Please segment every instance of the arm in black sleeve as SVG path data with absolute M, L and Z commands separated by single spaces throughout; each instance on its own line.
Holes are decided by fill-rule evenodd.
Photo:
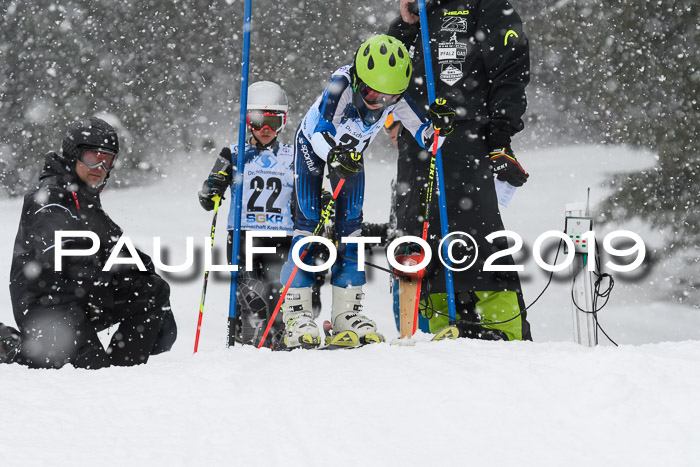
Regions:
M 521 19 L 507 0 L 490 0 L 481 2 L 477 30 L 484 34 L 477 33 L 476 38 L 483 37 L 480 43 L 482 51 L 485 70 L 492 84 L 488 99 L 489 127 L 488 141 L 491 147 L 509 146 L 512 135 L 523 129 L 524 125 L 522 118 L 527 106 L 525 90 L 530 78 L 529 44 L 523 29 Z
M 414 42 L 419 32 L 419 23 L 411 24 L 404 22 L 399 15 L 390 25 L 387 35 L 397 38 L 409 49 Z
M 148 275 L 157 275 L 153 261 L 150 256 L 141 251 L 142 250 L 136 249 L 137 252 L 147 271 L 141 271 L 141 273 Z
M 225 178 L 229 185 L 231 184 L 233 175 L 233 170 L 234 156 L 228 146 L 222 149 L 215 162 L 210 172 L 210 176 L 220 176 L 222 172 L 226 174 Z
M 25 206 L 21 222 L 21 229 L 24 240 L 23 245 L 28 261 L 33 262 L 39 271 L 39 275 L 25 276 L 18 279 L 25 282 L 33 294 L 48 295 L 54 291 L 58 295 L 71 297 L 71 299 L 84 304 L 88 300 L 87 296 L 96 282 L 100 282 L 104 274 L 102 270 L 102 257 L 99 253 L 88 256 L 71 256 L 69 250 L 86 250 L 93 246 L 93 241 L 87 237 L 66 237 L 61 242 L 62 249 L 66 250 L 61 260 L 61 271 L 56 271 L 56 231 L 86 230 L 85 226 L 79 223 L 77 214 L 61 203 L 62 199 L 58 194 L 50 191 L 46 203 L 36 203 L 34 199 L 29 199 Z M 51 286 L 41 286 L 42 281 Z M 21 254 L 22 250 L 15 253 Z
M 43 270 L 56 271 L 55 253 L 56 249 L 56 231 L 85 230 L 76 223 L 78 217 L 61 203 L 61 198 L 51 192 L 46 203 L 29 202 L 21 221 L 23 230 L 28 238 L 27 243 L 36 259 L 40 261 Z M 67 254 L 61 261 L 63 273 L 69 273 L 75 271 L 83 271 L 92 261 L 90 256 L 71 256 Z M 61 243 L 62 250 L 81 249 L 89 249 L 92 245 L 92 240 L 87 237 L 64 237 Z M 92 275 L 96 271 L 90 271 L 86 276 Z

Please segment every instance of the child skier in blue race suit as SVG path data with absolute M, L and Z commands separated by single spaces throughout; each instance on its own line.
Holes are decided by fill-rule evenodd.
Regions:
M 313 233 L 322 216 L 321 189 L 326 163 L 329 167 L 329 177 L 334 191 L 341 178 L 345 181 L 337 197 L 335 223 L 337 238 L 359 236 L 361 232 L 365 180 L 362 155 L 377 134 L 381 132 L 388 115 L 392 112 L 423 147 L 431 146 L 436 126 L 441 129 L 438 145 L 451 130 L 454 112 L 444 101 L 430 105 L 431 123 L 417 107 L 412 98 L 405 93 L 411 77 L 411 60 L 406 49 L 400 41 L 386 35 L 377 35 L 360 45 L 353 64 L 342 67 L 332 74 L 323 94 L 312 105 L 297 130 L 295 137 L 295 207 L 294 236 L 287 262 L 282 269 L 281 282 L 286 283 L 295 267 L 291 252 L 297 242 Z M 343 258 L 357 258 L 358 245 L 338 243 L 338 259 L 331 269 L 333 292 L 331 323 L 335 332 L 354 331 L 361 342 L 383 341 L 374 322 L 361 314 L 362 287 L 365 282 L 365 273 L 358 270 L 357 262 Z M 318 345 L 321 339 L 311 312 L 311 298 L 314 273 L 299 269 L 290 285 L 283 307 L 283 320 L 285 324 L 285 343 L 289 348 Z M 305 263 L 313 264 L 313 245 L 309 245 Z
M 294 152 L 292 146 L 279 141 L 277 137 L 286 124 L 289 107 L 287 96 L 282 88 L 274 82 L 260 81 L 248 87 L 247 124 L 251 134 L 244 151 L 244 172 L 242 196 L 241 229 L 246 232 L 255 231 L 267 231 L 284 232 L 286 236 L 257 239 L 256 246 L 276 248 L 277 254 L 254 255 L 251 265 L 246 264 L 245 237 L 241 237 L 237 258 L 233 258 L 234 208 L 229 211 L 228 228 L 228 263 L 239 265 L 236 320 L 233 333 L 236 341 L 246 344 L 258 345 L 280 294 L 279 278 L 281 267 L 285 263 L 293 232 L 291 201 L 294 181 L 293 158 Z M 239 152 L 237 144 L 223 148 L 199 194 L 199 201 L 204 209 L 213 210 L 215 196 L 223 197 L 228 189 L 236 190 L 232 183 Z M 265 345 L 275 348 L 280 348 L 282 329 L 281 320 L 273 326 Z

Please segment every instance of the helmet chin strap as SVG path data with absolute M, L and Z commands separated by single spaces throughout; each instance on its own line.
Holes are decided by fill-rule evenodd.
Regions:
M 384 108 L 382 107 L 378 109 L 369 109 L 364 102 L 360 96 L 358 92 L 353 92 L 353 104 L 357 110 L 362 121 L 364 125 L 368 127 L 374 125 L 379 119 L 384 111 Z
M 255 144 L 256 148 L 261 149 L 266 149 L 273 145 L 276 142 L 277 138 L 277 134 L 275 134 L 275 136 L 268 144 L 264 144 L 259 141 L 255 136 L 255 132 L 251 130 L 252 137 L 255 142 Z
M 355 61 L 353 61 L 353 64 L 350 69 L 350 73 L 352 82 L 351 86 L 354 93 L 357 89 L 357 76 L 356 72 Z

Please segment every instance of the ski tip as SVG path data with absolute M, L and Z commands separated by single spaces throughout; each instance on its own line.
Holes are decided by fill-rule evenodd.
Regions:
M 455 325 L 451 325 L 444 328 L 437 333 L 431 340 L 434 341 L 440 341 L 448 339 L 453 341 L 459 337 L 459 330 Z
M 371 334 L 367 334 L 360 339 L 360 341 L 364 344 L 372 344 L 385 342 L 386 340 L 382 334 L 380 333 L 375 333 Z
M 356 333 L 352 331 L 343 331 L 332 336 L 328 342 L 329 347 L 349 348 L 359 345 L 359 339 Z

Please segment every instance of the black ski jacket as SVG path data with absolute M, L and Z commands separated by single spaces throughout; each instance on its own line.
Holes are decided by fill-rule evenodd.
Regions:
M 521 118 L 526 109 L 525 87 L 529 83 L 530 71 L 528 41 L 523 31 L 521 19 L 507 0 L 435 0 L 427 5 L 428 23 L 436 96 L 445 98 L 457 110 L 457 120 L 473 121 L 486 127 L 489 148 L 509 145 L 511 136 L 525 127 Z M 388 34 L 401 40 L 409 50 L 413 47 L 413 78 L 408 91 L 418 104 L 427 109 L 428 103 L 420 25 L 404 23 L 400 16 L 391 24 Z
M 18 232 L 15 240 L 10 279 L 10 288 L 14 314 L 19 325 L 25 318 L 42 309 L 60 310 L 64 307 L 88 309 L 88 303 L 103 306 L 110 295 L 107 290 L 111 277 L 110 272 L 101 272 L 112 249 L 122 234 L 122 230 L 102 209 L 99 191 L 91 189 L 78 178 L 74 171 L 60 156 L 53 152 L 48 154 L 37 186 L 25 195 Z M 97 234 L 101 243 L 96 253 L 89 256 L 74 256 L 63 258 L 61 272 L 55 271 L 55 232 L 61 230 L 88 230 Z M 93 244 L 89 238 L 63 239 L 63 249 L 88 249 Z

